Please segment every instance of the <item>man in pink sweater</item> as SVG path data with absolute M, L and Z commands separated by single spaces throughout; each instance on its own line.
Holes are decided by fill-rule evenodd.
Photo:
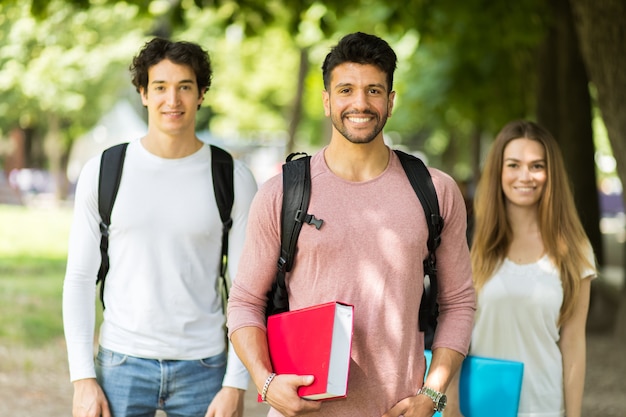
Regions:
M 303 400 L 296 395 L 298 386 L 311 384 L 313 377 L 306 375 L 274 375 L 267 347 L 265 320 L 266 295 L 275 277 L 280 246 L 280 219 L 282 199 L 282 180 L 279 175 L 265 183 L 256 195 L 250 211 L 246 241 L 229 304 L 228 321 L 230 336 L 237 353 L 248 369 L 259 392 L 264 391 L 266 401 L 271 405 L 270 416 L 292 416 L 310 413 L 317 416 L 431 417 L 436 409 L 445 406 L 442 396 L 468 350 L 475 306 L 468 249 L 466 241 L 466 213 L 462 196 L 451 176 L 430 167 L 444 222 L 441 245 L 437 251 L 439 288 L 439 322 L 435 336 L 431 369 L 425 382 L 424 339 L 418 328 L 418 312 L 423 289 L 423 260 L 428 252 L 426 244 L 428 233 L 424 212 L 395 153 L 385 145 L 382 131 L 394 105 L 393 77 L 397 56 L 384 40 L 368 34 L 354 33 L 343 38 L 328 54 L 322 67 L 325 87 L 323 102 L 326 116 L 331 118 L 333 126 L 330 143 L 311 158 L 312 193 L 308 212 L 325 221 L 320 229 L 304 225 L 300 234 L 294 266 L 287 278 L 290 309 L 294 310 L 320 303 L 337 300 L 354 305 L 354 328 L 347 398 L 324 402 Z

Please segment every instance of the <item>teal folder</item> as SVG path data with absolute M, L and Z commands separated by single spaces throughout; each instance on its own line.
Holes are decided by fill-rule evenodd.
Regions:
M 524 364 L 520 362 L 474 356 L 470 355 L 465 358 L 462 366 L 459 389 L 461 411 L 465 417 L 487 417 L 491 416 L 506 417 L 517 417 L 521 390 Z M 426 350 L 425 355 L 427 362 L 427 373 L 432 357 L 431 350 Z M 434 415 L 440 417 L 440 412 Z

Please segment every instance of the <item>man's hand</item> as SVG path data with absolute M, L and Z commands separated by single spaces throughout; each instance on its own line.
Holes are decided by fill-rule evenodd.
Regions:
M 222 387 L 222 389 L 218 392 L 208 408 L 205 417 L 243 417 L 245 390 L 238 389 L 233 387 Z
M 230 338 L 238 356 L 249 371 L 257 390 L 261 392 L 267 377 L 272 372 L 272 368 L 268 350 L 266 331 L 253 326 L 247 326 L 234 331 Z M 267 389 L 266 396 L 266 402 L 286 417 L 302 415 L 320 410 L 321 406 L 319 401 L 304 400 L 298 396 L 298 387 L 312 385 L 314 378 L 310 375 L 283 375 L 275 375 Z
M 441 392 L 447 392 L 447 387 L 460 367 L 465 356 L 460 353 L 448 348 L 436 348 L 433 352 L 430 368 L 424 385 Z M 434 403 L 427 395 L 418 394 L 404 399 L 395 404 L 383 417 L 396 417 L 400 416 L 409 417 L 431 417 L 434 413 Z M 457 389 L 459 382 L 455 382 Z M 454 411 L 449 415 L 454 415 Z
M 80 380 L 74 381 L 74 392 L 72 413 L 73 417 L 111 417 L 108 402 L 104 393 L 94 377 Z
M 388 411 L 381 417 L 397 417 L 401 416 L 408 417 L 432 417 L 435 413 L 433 400 L 424 395 L 417 395 L 408 397 L 398 402 Z
M 266 396 L 266 401 L 274 408 L 286 417 L 293 417 L 319 411 L 321 407 L 321 402 L 301 399 L 298 394 L 298 387 L 311 385 L 314 380 L 314 376 L 284 375 L 277 375 L 269 385 Z

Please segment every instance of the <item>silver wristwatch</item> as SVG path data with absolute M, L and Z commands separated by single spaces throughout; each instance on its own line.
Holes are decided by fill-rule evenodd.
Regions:
M 443 393 L 437 391 L 427 386 L 423 386 L 417 393 L 418 395 L 421 394 L 425 395 L 433 401 L 434 405 L 434 410 L 439 412 L 443 411 L 446 405 L 447 401 L 447 396 Z

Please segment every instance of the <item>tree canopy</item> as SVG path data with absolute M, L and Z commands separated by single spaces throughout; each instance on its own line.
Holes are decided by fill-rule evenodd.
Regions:
M 199 115 L 198 127 L 222 136 L 287 137 L 289 147 L 304 149 L 324 145 L 329 127 L 321 106 L 322 85 L 320 66 L 330 46 L 346 33 L 362 30 L 386 38 L 400 57 L 396 78 L 397 103 L 385 131 L 394 145 L 425 152 L 431 165 L 440 167 L 471 188 L 479 173 L 482 156 L 495 133 L 510 119 L 527 118 L 542 121 L 561 142 L 585 226 L 597 254 L 601 252 L 597 199 L 584 197 L 597 193 L 594 151 L 600 142 L 604 156 L 612 149 L 621 183 L 626 183 L 626 115 L 620 107 L 626 93 L 625 48 L 626 1 L 620 0 L 519 0 L 514 2 L 395 0 L 0 0 L 0 156 L 9 131 L 16 128 L 28 132 L 32 139 L 45 142 L 47 168 L 62 172 L 72 143 L 121 97 L 137 97 L 126 72 L 133 54 L 153 35 L 197 41 L 211 53 L 215 70 L 213 86 Z M 623 302 L 620 327 L 626 338 L 626 306 Z
M 555 27 L 568 19 L 557 4 L 569 10 L 568 0 L 522 0 L 514 2 L 395 0 L 267 0 L 28 0 L 0 0 L 0 89 L 4 99 L 0 105 L 0 132 L 3 136 L 14 127 L 44 132 L 58 125 L 56 136 L 66 153 L 72 142 L 120 97 L 135 94 L 128 81 L 127 67 L 133 53 L 151 36 L 182 38 L 200 43 L 210 52 L 215 64 L 215 81 L 200 115 L 199 127 L 223 135 L 252 135 L 267 131 L 270 136 L 288 136 L 301 148 L 324 144 L 328 127 L 321 108 L 320 92 L 323 88 L 319 67 L 330 45 L 345 33 L 361 30 L 380 35 L 390 42 L 400 57 L 396 76 L 397 104 L 386 131 L 395 144 L 424 151 L 433 165 L 443 167 L 460 181 L 473 181 L 479 172 L 482 153 L 497 130 L 511 118 L 544 118 L 542 109 L 562 107 L 565 88 L 547 95 L 545 74 L 541 75 L 541 50 Z M 617 29 L 626 15 L 624 3 L 619 0 L 571 0 L 582 47 L 588 74 L 597 87 L 597 102 L 615 151 L 624 153 L 624 117 L 619 115 L 615 97 L 622 97 L 626 87 L 619 75 L 624 54 L 618 53 L 625 34 Z M 623 180 L 626 173 L 621 163 L 617 167 Z M 566 77 L 566 72 L 554 73 L 555 79 Z M 591 136 L 577 139 L 592 142 Z

